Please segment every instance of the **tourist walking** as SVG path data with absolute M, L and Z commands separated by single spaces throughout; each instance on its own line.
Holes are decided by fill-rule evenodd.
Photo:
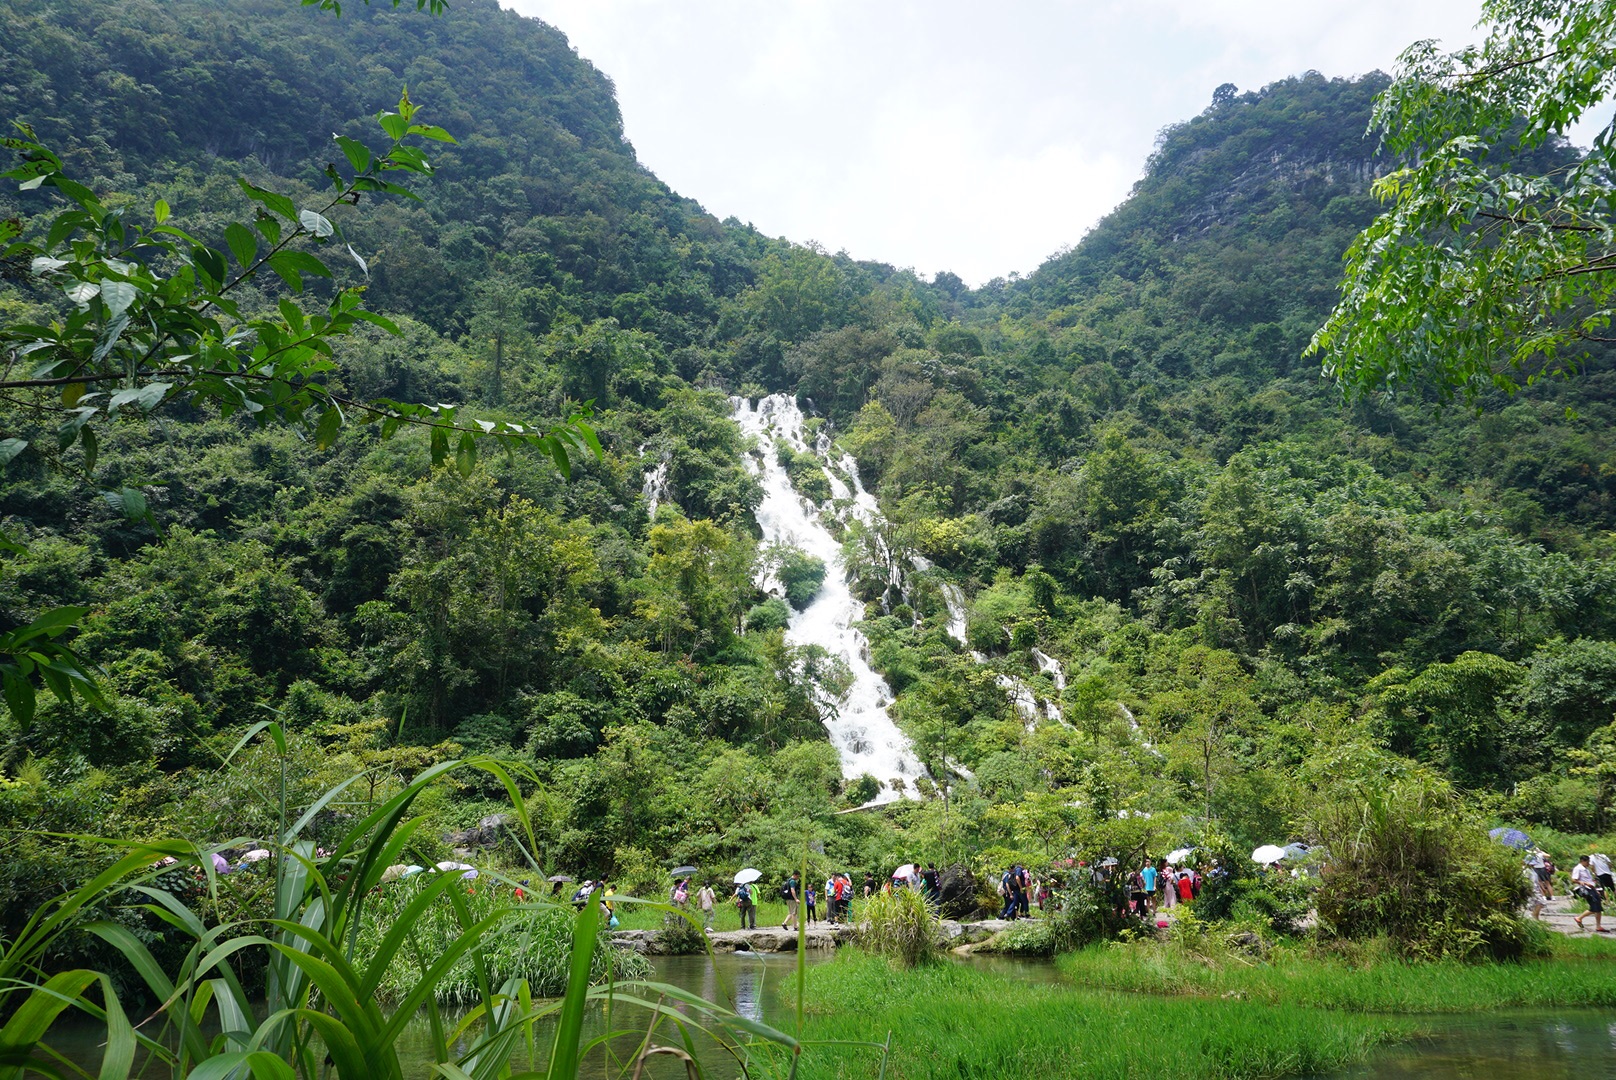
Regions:
M 1155 909 L 1155 894 L 1157 882 L 1157 869 L 1153 862 L 1147 860 L 1139 873 L 1145 895 L 1147 910 L 1153 913 Z
M 742 883 L 736 886 L 734 897 L 742 929 L 756 929 L 756 905 L 753 898 L 751 885 Z
M 786 918 L 781 925 L 781 930 L 797 928 L 799 920 L 799 904 L 801 896 L 801 885 L 798 873 L 793 871 L 790 877 L 782 888 L 781 895 L 786 904 L 787 912 Z
M 1589 911 L 1574 918 L 1579 929 L 1584 929 L 1584 919 L 1590 914 L 1594 916 L 1596 933 L 1610 932 L 1602 926 L 1603 894 L 1595 877 L 1591 864 L 1590 856 L 1584 854 L 1571 872 L 1572 892 L 1587 903 Z
M 711 882 L 707 880 L 697 894 L 698 907 L 702 911 L 704 923 L 704 930 L 708 931 L 712 929 L 716 898 Z
M 1544 900 L 1553 900 L 1553 879 L 1556 869 L 1554 862 L 1547 852 L 1538 851 L 1536 861 L 1531 868 L 1537 880 L 1537 888 Z
M 807 922 L 810 926 L 817 922 L 816 891 L 812 884 L 808 884 L 805 888 L 804 898 Z

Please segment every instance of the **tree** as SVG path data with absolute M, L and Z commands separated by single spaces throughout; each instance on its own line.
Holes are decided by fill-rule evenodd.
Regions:
M 1484 44 L 1442 54 L 1431 41 L 1417 42 L 1401 55 L 1397 78 L 1377 99 L 1372 121 L 1388 150 L 1406 163 L 1375 182 L 1375 193 L 1393 204 L 1351 244 L 1339 303 L 1307 348 L 1351 395 L 1428 383 L 1445 400 L 1458 395 L 1470 402 L 1492 387 L 1509 393 L 1547 374 L 1573 374 L 1586 362 L 1589 344 L 1616 340 L 1609 332 L 1616 287 L 1616 128 L 1607 124 L 1580 160 L 1564 141 L 1570 126 L 1608 99 L 1616 85 L 1616 0 L 1486 0 L 1482 19 L 1493 26 Z
M 419 142 L 455 142 L 441 127 L 414 122 L 418 108 L 404 92 L 396 109 L 375 117 L 389 144 L 378 152 L 351 136 L 334 136 L 350 169 L 347 177 L 328 163 L 332 193 L 316 208 L 300 208 L 289 198 L 240 178 L 240 187 L 257 206 L 252 226 L 233 220 L 223 228 L 225 253 L 170 223 L 170 207 L 160 198 L 151 208 L 152 225 L 127 221 L 124 208 L 106 205 L 93 191 L 68 176 L 62 159 L 19 123 L 17 136 L 0 140 L 23 160 L 5 174 L 24 191 L 52 190 L 68 204 L 51 215 L 41 238 L 28 238 L 21 219 L 0 220 L 0 265 L 26 265 L 33 280 L 66 298 L 61 317 L 50 322 L 0 324 L 0 398 L 38 423 L 55 424 L 55 454 L 79 447 L 78 470 L 93 479 L 100 443 L 97 427 L 121 418 L 151 414 L 166 405 L 211 406 L 225 416 L 244 414 L 260 425 L 280 424 L 305 432 L 324 450 L 346 422 L 377 423 L 383 439 L 411 426 L 427 429 L 434 465 L 453 456 L 463 476 L 475 467 L 480 439 L 493 438 L 509 451 L 526 443 L 551 456 L 562 473 L 570 473 L 569 449 L 600 451 L 584 407 L 548 431 L 510 421 L 462 417 L 458 406 L 348 397 L 330 384 L 332 341 L 369 323 L 397 336 L 398 326 L 362 305 L 363 286 L 338 287 L 323 308 L 307 303 L 308 278 L 334 278 L 332 268 L 313 252 L 340 241 L 364 275 L 369 269 L 333 220 L 338 210 L 381 195 L 416 196 L 392 178 L 400 171 L 429 177 L 434 170 Z M 80 608 L 55 608 L 0 638 L 0 677 L 8 710 L 26 728 L 35 713 L 36 677 L 65 703 L 76 693 L 92 705 L 101 703 L 90 670 L 60 639 L 84 612 Z M 243 293 L 268 269 L 282 286 L 277 304 L 256 311 L 243 306 Z M 150 516 L 144 494 L 125 485 L 112 495 L 131 519 Z M 0 431 L 0 468 L 39 441 Z M 18 547 L 0 533 L 0 548 Z

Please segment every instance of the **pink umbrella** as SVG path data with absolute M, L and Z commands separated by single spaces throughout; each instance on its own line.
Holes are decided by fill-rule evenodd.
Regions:
M 216 852 L 211 855 L 213 867 L 216 873 L 223 874 L 229 872 L 229 864 L 225 858 Z

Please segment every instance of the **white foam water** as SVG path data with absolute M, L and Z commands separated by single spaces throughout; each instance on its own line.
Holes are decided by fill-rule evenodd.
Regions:
M 924 773 L 907 740 L 886 712 L 893 695 L 867 661 L 868 642 L 853 625 L 864 617 L 864 605 L 852 594 L 841 546 L 821 519 L 822 507 L 798 493 L 778 459 L 776 444 L 783 442 L 798 453 L 807 451 L 802 413 L 791 395 L 777 394 L 760 399 L 755 406 L 746 398 L 731 398 L 735 418 L 743 433 L 757 442 L 746 458 L 747 467 L 760 480 L 765 495 L 755 514 L 765 543 L 793 546 L 823 561 L 828 570 L 821 590 L 805 610 L 792 612 L 786 631 L 787 640 L 798 645 L 818 645 L 847 664 L 853 683 L 840 701 L 821 703 L 822 719 L 840 755 L 845 777 L 870 774 L 885 785 L 876 803 L 914 794 L 914 780 Z M 835 463 L 847 480 L 828 467 L 825 471 L 834 495 L 851 502 L 845 512 L 875 526 L 881 521 L 874 499 L 864 492 L 850 456 Z M 829 462 L 829 440 L 821 438 L 814 451 L 823 464 Z M 758 582 L 763 589 L 779 593 L 779 583 L 766 571 Z

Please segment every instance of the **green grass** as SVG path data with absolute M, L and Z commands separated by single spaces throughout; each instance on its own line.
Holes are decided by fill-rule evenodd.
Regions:
M 1496 1009 L 1575 1006 L 1616 1007 L 1616 943 L 1595 939 L 1573 939 L 1555 935 L 1551 958 L 1515 963 L 1407 962 L 1370 949 L 1356 959 L 1315 954 L 1300 947 L 1278 948 L 1261 961 L 1219 948 L 1191 949 L 1172 943 L 1142 942 L 1129 945 L 1098 945 L 1057 959 L 1059 970 L 1077 985 L 1095 989 L 1162 995 L 1223 999 L 1235 995 L 1254 1002 L 1361 1012 L 1454 1013 Z
M 809 1040 L 882 1040 L 890 1029 L 893 1049 L 885 1076 L 898 1078 L 959 1077 L 1080 1076 L 1088 1080 L 1131 1080 L 1162 1075 L 1165 1061 L 1171 1074 L 1209 1080 L 1286 1076 L 1333 1070 L 1362 1060 L 1378 1045 L 1416 1035 L 1418 1024 L 1402 1018 L 1343 1013 L 1245 1000 L 1166 999 L 1108 993 L 1066 985 L 1030 983 L 1004 971 L 945 961 L 902 971 L 877 958 L 845 949 L 834 961 L 809 969 Z M 872 1052 L 816 1045 L 804 1053 L 800 1075 L 808 1080 L 826 1077 L 871 1077 L 876 1069 Z

